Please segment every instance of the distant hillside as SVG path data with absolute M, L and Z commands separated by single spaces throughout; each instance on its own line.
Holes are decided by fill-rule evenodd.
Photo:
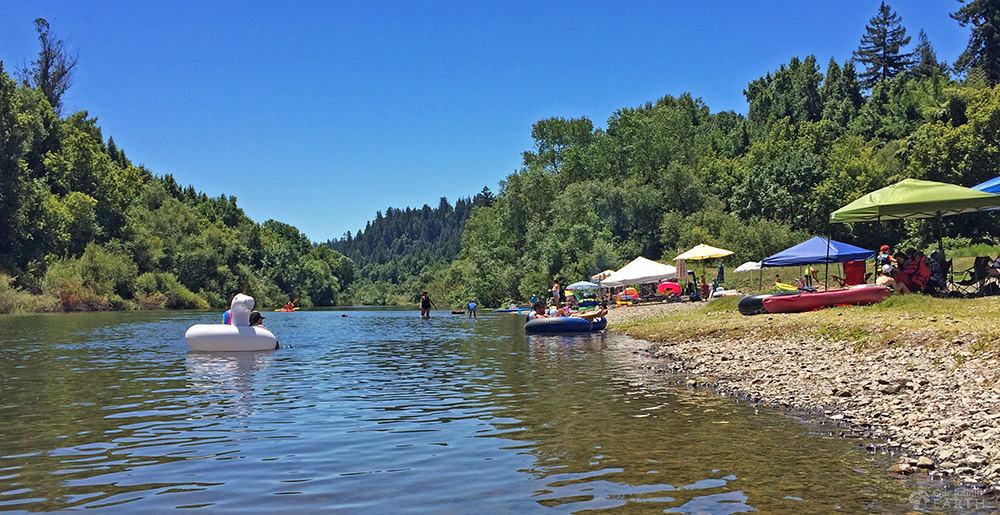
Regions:
M 405 210 L 389 207 L 384 214 L 379 210 L 374 221 L 368 222 L 364 230 L 352 235 L 349 231 L 343 238 L 327 241 L 328 246 L 353 260 L 361 270 L 361 277 L 376 283 L 400 285 L 417 278 L 426 267 L 438 264 L 447 264 L 456 258 L 461 248 L 461 240 L 465 225 L 474 207 L 492 205 L 494 195 L 486 186 L 476 197 L 459 199 L 453 207 L 446 198 L 442 197 L 436 209 L 425 204 L 421 209 L 406 208 Z

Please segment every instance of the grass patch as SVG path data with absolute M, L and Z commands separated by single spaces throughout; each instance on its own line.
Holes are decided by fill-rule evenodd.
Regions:
M 971 343 L 972 352 L 1000 352 L 1000 297 L 970 299 L 938 298 L 920 295 L 894 296 L 874 306 L 850 306 L 824 309 L 805 313 L 744 316 L 736 312 L 737 298 L 717 299 L 698 309 L 672 312 L 649 318 L 615 325 L 614 330 L 652 341 L 676 342 L 704 338 L 783 338 L 791 335 L 813 337 L 824 340 L 854 342 L 856 351 L 892 345 L 938 344 L 958 341 Z

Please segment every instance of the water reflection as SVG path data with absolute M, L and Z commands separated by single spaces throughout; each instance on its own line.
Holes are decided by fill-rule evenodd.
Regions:
M 275 313 L 267 319 L 283 346 L 278 352 L 219 354 L 190 352 L 182 339 L 185 327 L 217 317 L 210 313 L 97 314 L 93 317 L 0 318 L 0 503 L 0 509 L 56 510 L 126 506 L 129 511 L 205 507 L 214 511 L 329 510 L 380 513 L 395 511 L 520 513 L 543 510 L 565 512 L 597 510 L 735 513 L 757 509 L 765 512 L 896 511 L 912 489 L 886 477 L 852 441 L 831 438 L 782 414 L 759 412 L 737 400 L 670 386 L 639 366 L 643 357 L 627 351 L 629 341 L 614 335 L 524 336 L 521 316 L 482 316 L 478 320 L 437 315 L 424 321 L 411 312 L 368 311 Z
M 261 385 L 268 384 L 268 370 L 275 360 L 274 353 L 248 352 L 227 354 L 223 353 L 206 353 L 189 351 L 185 358 L 187 387 L 193 391 L 198 402 L 202 407 L 195 416 L 199 418 L 222 417 L 234 417 L 241 418 L 250 416 L 261 402 L 259 398 Z

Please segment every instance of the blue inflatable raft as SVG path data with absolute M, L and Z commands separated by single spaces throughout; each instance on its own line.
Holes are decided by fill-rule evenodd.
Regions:
M 591 322 L 583 318 L 560 316 L 558 317 L 536 318 L 529 319 L 525 324 L 524 329 L 526 333 L 581 333 L 594 332 L 602 330 L 607 326 L 607 319 L 602 317 Z

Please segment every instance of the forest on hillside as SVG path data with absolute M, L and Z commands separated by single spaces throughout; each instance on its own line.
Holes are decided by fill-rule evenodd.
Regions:
M 437 273 L 446 268 L 457 256 L 461 248 L 461 238 L 467 220 L 475 207 L 489 207 L 494 197 L 489 188 L 485 188 L 471 199 L 461 197 L 453 207 L 446 198 L 442 197 L 437 208 L 432 208 L 425 204 L 421 209 L 400 209 L 389 207 L 385 213 L 377 212 L 375 220 L 367 223 L 365 229 L 353 235 L 348 232 L 343 238 L 328 241 L 327 245 L 352 260 L 361 269 L 352 289 L 352 302 L 364 305 L 395 305 L 415 302 Z
M 415 302 L 421 290 L 429 290 L 440 306 L 460 306 L 472 298 L 489 307 L 543 293 L 557 276 L 566 284 L 641 256 L 669 261 L 680 251 L 702 242 L 735 250 L 732 260 L 756 260 L 817 234 L 869 247 L 879 243 L 926 248 L 935 235 L 928 221 L 829 225 L 829 213 L 864 194 L 908 177 L 971 186 L 1000 173 L 1000 0 L 959 0 L 952 18 L 970 30 L 969 46 L 950 65 L 940 59 L 923 31 L 912 42 L 901 19 L 884 1 L 866 26 L 859 27 L 860 45 L 852 56 L 820 62 L 815 56 L 797 56 L 746 85 L 747 113 L 715 111 L 690 92 L 614 111 L 602 129 L 586 118 L 552 117 L 532 125 L 533 148 L 524 151 L 522 167 L 502 180 L 495 195 L 486 188 L 476 197 L 419 209 L 388 208 L 358 233 L 317 246 L 294 227 L 272 220 L 259 224 L 246 217 L 233 197 L 212 198 L 133 164 L 85 111 L 63 116 L 59 99 L 74 64 L 42 19 L 36 22 L 42 49 L 31 66 L 12 77 L 0 66 L 0 272 L 9 292 L 35 292 L 42 309 L 91 309 L 219 307 L 249 279 L 251 293 L 266 306 L 297 298 L 303 306 L 348 303 L 395 304 Z M 944 218 L 944 229 L 952 247 L 1000 237 L 1000 211 Z M 12 295 L 0 293 L 0 312 L 10 311 Z
M 733 261 L 757 260 L 817 234 L 869 247 L 880 243 L 925 249 L 935 236 L 928 220 L 873 224 L 828 224 L 829 213 L 864 194 L 909 177 L 972 186 L 1000 173 L 1000 0 L 977 0 L 961 4 L 952 17 L 973 31 L 966 51 L 955 61 L 956 78 L 921 31 L 914 47 L 900 18 L 884 1 L 863 32 L 858 50 L 847 60 L 830 59 L 823 70 L 815 56 L 798 57 L 746 85 L 747 116 L 729 111 L 715 113 L 691 94 L 669 95 L 639 107 L 618 109 L 600 130 L 587 118 L 542 120 L 533 125 L 534 149 L 524 152 L 523 167 L 504 180 L 492 206 L 475 209 L 467 223 L 459 256 L 439 279 L 450 286 L 453 303 L 476 297 L 483 305 L 498 305 L 509 299 L 521 300 L 546 291 L 556 276 L 569 283 L 624 264 L 639 255 L 667 261 L 690 246 L 706 243 L 734 250 Z M 954 245 L 1000 237 L 1000 214 L 994 212 L 944 218 L 944 231 Z
M 260 306 L 280 306 L 292 299 L 305 306 L 341 304 L 357 272 L 353 262 L 324 245 L 313 245 L 297 228 L 271 219 L 260 225 L 247 217 L 232 196 L 210 197 L 191 186 L 181 187 L 169 174 L 158 176 L 141 166 L 136 166 L 110 137 L 105 141 L 96 118 L 83 111 L 62 116 L 61 96 L 70 85 L 76 57 L 67 53 L 44 19 L 35 20 L 41 49 L 32 64 L 12 77 L 0 61 L 0 228 L 0 312 L 25 311 L 203 308 L 227 306 L 232 295 L 247 287 Z

